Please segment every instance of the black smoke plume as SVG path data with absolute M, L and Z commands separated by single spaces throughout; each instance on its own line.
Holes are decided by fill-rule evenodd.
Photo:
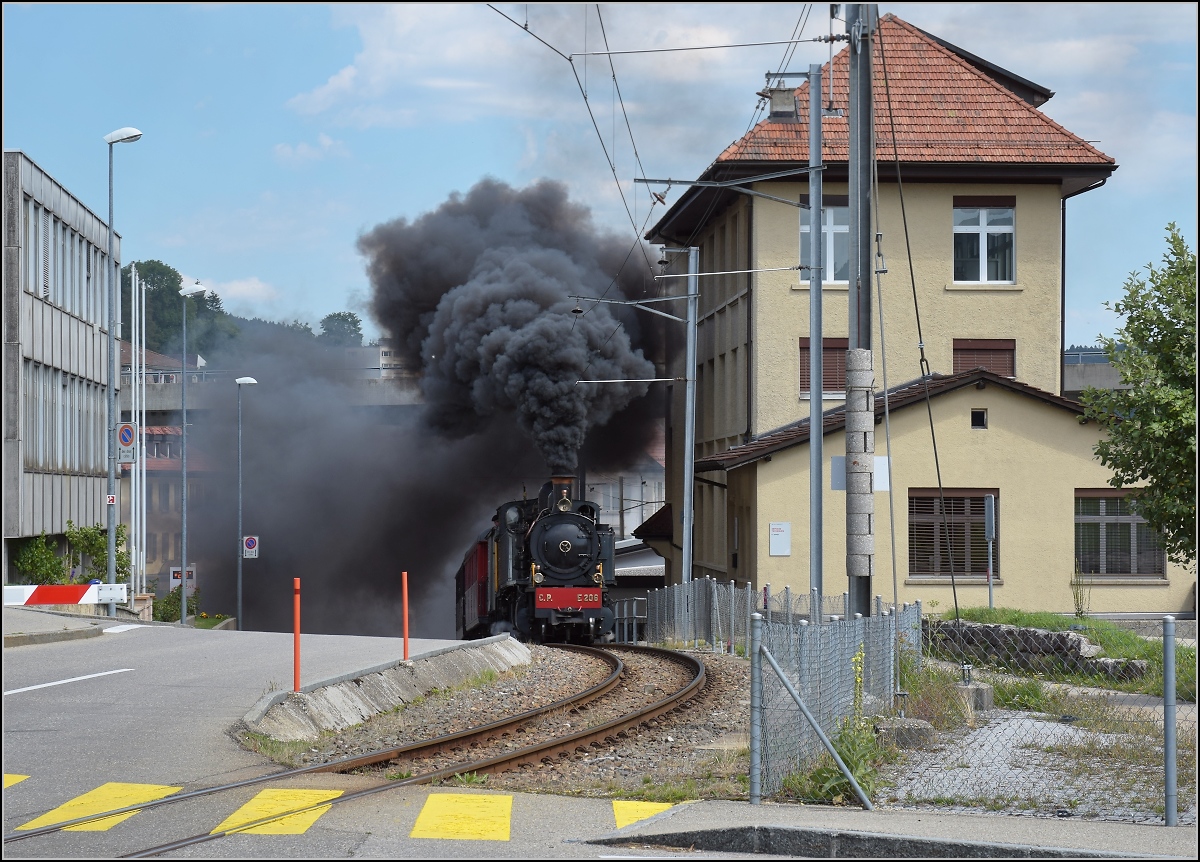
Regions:
M 553 471 L 570 469 L 581 440 L 587 469 L 616 469 L 642 453 L 662 412 L 657 400 L 638 395 L 646 385 L 574 384 L 579 380 L 657 377 L 643 351 L 661 352 L 660 330 L 621 306 L 582 305 L 589 313 L 574 316 L 572 295 L 640 296 L 646 269 L 641 249 L 594 230 L 586 210 L 569 202 L 561 186 L 545 182 L 520 191 L 489 180 L 414 221 L 398 220 L 372 229 L 361 240 L 374 290 L 373 313 L 422 382 L 423 406 L 382 408 L 365 406 L 364 393 L 385 381 L 356 379 L 337 353 L 286 327 L 243 326 L 242 337 L 207 360 L 225 375 L 189 388 L 189 475 L 206 488 L 189 501 L 189 560 L 196 563 L 203 610 L 230 614 L 236 609 L 237 511 L 237 389 L 232 378 L 249 375 L 259 381 L 242 392 L 244 534 L 260 536 L 260 558 L 243 561 L 244 625 L 255 630 L 290 631 L 292 578 L 302 578 L 302 627 L 304 632 L 398 636 L 401 632 L 401 571 L 409 572 L 410 632 L 414 637 L 454 638 L 454 571 L 500 502 L 535 493 Z
M 463 196 L 455 194 L 437 210 L 410 222 L 403 218 L 378 227 L 361 238 L 360 249 L 367 257 L 373 292 L 372 312 L 411 365 L 420 371 L 429 425 L 449 438 L 480 434 L 495 417 L 511 415 L 531 438 L 552 474 L 572 473 L 589 431 L 630 435 L 629 457 L 645 442 L 650 423 L 624 428 L 611 420 L 648 390 L 646 383 L 579 383 L 654 378 L 654 365 L 635 342 L 644 331 L 630 314 L 613 314 L 615 306 L 571 298 L 580 296 L 622 300 L 628 289 L 639 293 L 646 273 L 644 250 L 594 228 L 588 209 L 569 201 L 564 186 L 545 180 L 520 191 L 493 180 L 483 180 Z

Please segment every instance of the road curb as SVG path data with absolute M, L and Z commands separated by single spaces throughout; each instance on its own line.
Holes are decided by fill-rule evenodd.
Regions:
M 93 628 L 34 633 L 20 633 L 3 636 L 3 648 L 50 643 L 95 637 L 101 635 L 104 630 L 100 625 Z
M 859 831 L 778 826 L 756 826 L 693 830 L 671 833 L 645 831 L 638 833 L 635 826 L 612 835 L 591 839 L 587 843 L 611 846 L 647 844 L 712 852 L 751 853 L 802 858 L 1009 858 L 1086 858 L 1091 859 L 1180 858 L 1070 848 L 997 843 L 967 840 L 933 839 L 919 836 L 875 833 Z

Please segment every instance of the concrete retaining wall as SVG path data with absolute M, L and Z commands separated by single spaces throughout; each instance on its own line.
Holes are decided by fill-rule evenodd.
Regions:
M 306 687 L 300 692 L 272 692 L 262 697 L 243 721 L 249 729 L 280 741 L 316 740 L 323 731 L 339 731 L 439 689 L 451 688 L 464 684 L 489 669 L 500 673 L 531 662 L 531 652 L 527 646 L 505 634 L 460 646 L 450 647 L 406 662 L 401 661 L 368 670 L 359 675 L 328 680 Z

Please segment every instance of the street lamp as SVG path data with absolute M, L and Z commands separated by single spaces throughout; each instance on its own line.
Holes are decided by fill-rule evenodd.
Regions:
M 114 585 L 116 581 L 116 479 L 115 475 L 117 447 L 116 441 L 117 411 L 115 388 L 117 384 L 115 331 L 116 321 L 116 305 L 113 216 L 113 144 L 134 142 L 142 138 L 142 132 L 132 127 L 123 127 L 103 137 L 108 146 L 108 238 L 107 295 L 108 311 L 107 318 L 108 384 L 106 394 L 107 422 L 107 582 Z M 116 617 L 115 602 L 109 602 L 107 606 L 107 616 Z
M 235 379 L 238 389 L 238 540 L 237 563 L 237 616 L 238 630 L 245 630 L 243 623 L 242 590 L 242 574 L 244 547 L 243 527 L 242 520 L 243 516 L 242 499 L 242 410 L 241 394 L 243 385 L 253 385 L 257 383 L 256 379 L 246 376 Z
M 194 296 L 201 296 L 207 291 L 197 280 L 193 286 L 181 288 L 179 292 L 182 298 L 183 308 L 182 334 L 183 340 L 181 453 L 182 465 L 181 510 L 181 609 L 180 626 L 186 626 L 187 607 L 186 603 L 187 555 L 187 501 L 188 497 L 187 478 L 187 401 L 186 397 L 188 373 L 186 361 L 187 349 L 187 337 L 186 326 L 188 298 Z

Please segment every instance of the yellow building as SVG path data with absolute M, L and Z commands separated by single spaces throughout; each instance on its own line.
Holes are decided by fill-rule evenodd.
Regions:
M 996 604 L 1070 613 L 1076 556 L 1085 571 L 1095 553 L 1082 547 L 1095 538 L 1114 561 L 1097 567 L 1090 599 L 1094 611 L 1190 610 L 1192 580 L 1169 565 L 1154 573 L 1116 562 L 1120 531 L 1145 550 L 1151 541 L 1128 512 L 1103 520 L 1121 504 L 1088 502 L 1120 497 L 1092 453 L 1099 429 L 1078 423 L 1079 406 L 1062 398 L 1065 221 L 1070 198 L 1102 186 L 1117 168 L 1112 159 L 1036 110 L 1054 93 L 888 15 L 872 38 L 877 188 L 871 192 L 871 227 L 887 270 L 871 286 L 875 391 L 933 374 L 972 384 L 942 384 L 932 406 L 944 492 L 967 515 L 988 492 L 1004 500 L 1004 581 L 995 580 Z M 808 210 L 763 195 L 803 204 L 808 195 L 808 84 L 787 100 L 773 99 L 773 113 L 719 155 L 700 180 L 727 185 L 690 186 L 646 237 L 655 243 L 700 249 L 700 273 L 750 272 L 699 278 L 693 576 L 809 591 L 808 533 L 809 295 L 807 272 L 771 270 L 807 264 Z M 845 501 L 827 488 L 832 456 L 844 453 L 843 434 L 833 433 L 844 397 L 848 329 L 849 126 L 846 115 L 823 117 L 824 382 L 819 399 L 826 416 L 823 592 L 845 591 Z M 926 411 L 910 404 L 894 418 L 890 454 L 896 512 L 897 598 L 950 601 L 949 568 L 926 571 L 916 558 L 914 527 L 939 487 Z M 669 560 L 672 583 L 680 580 L 683 390 L 675 387 L 668 417 L 668 506 L 637 532 Z M 876 493 L 873 593 L 892 599 L 890 516 L 882 493 Z M 832 60 L 833 107 L 848 109 L 848 48 Z M 955 561 L 968 604 L 980 603 L 978 557 Z M 770 524 L 790 524 L 791 556 L 769 555 Z M 882 426 L 876 426 L 875 453 L 889 455 Z M 765 440 L 790 441 L 759 456 Z M 677 255 L 672 273 L 686 271 L 686 255 Z M 824 67 L 822 93 L 829 90 L 830 66 Z M 986 429 L 971 426 L 984 410 Z

